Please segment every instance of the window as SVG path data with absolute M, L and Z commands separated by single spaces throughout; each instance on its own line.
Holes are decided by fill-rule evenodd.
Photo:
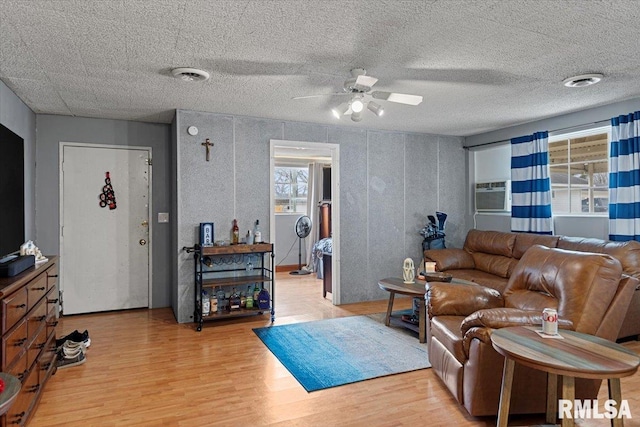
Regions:
M 574 213 L 589 214 L 600 214 L 608 212 L 608 202 L 609 171 L 608 151 L 610 136 L 610 128 L 606 127 L 571 134 L 557 135 L 549 138 L 549 161 L 552 196 L 552 209 L 554 214 L 570 214 Z
M 289 212 L 294 213 L 307 213 L 308 167 L 293 167 L 275 166 L 274 172 L 275 174 L 275 213 Z

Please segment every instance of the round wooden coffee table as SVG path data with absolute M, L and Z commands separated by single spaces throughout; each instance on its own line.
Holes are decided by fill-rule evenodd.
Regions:
M 408 284 L 399 278 L 386 278 L 379 281 L 378 284 L 381 289 L 390 292 L 389 301 L 385 321 L 386 326 L 390 326 L 391 315 L 395 298 L 395 294 L 400 294 L 423 299 L 422 300 L 419 309 L 419 322 L 418 326 L 419 342 L 422 343 L 426 342 L 426 313 L 424 301 L 426 291 L 425 287 L 426 283 L 425 281 L 416 280 L 415 283 Z
M 559 334 L 562 338 L 543 338 L 535 330 L 541 330 L 540 326 L 517 326 L 497 329 L 491 335 L 492 344 L 496 351 L 505 357 L 497 426 L 502 427 L 507 425 L 514 368 L 517 363 L 548 373 L 546 422 L 555 424 L 558 406 L 557 389 L 558 378 L 562 380 L 563 399 L 574 403 L 575 395 L 575 378 L 607 379 L 610 399 L 615 400 L 620 408 L 621 396 L 620 378 L 632 375 L 637 371 L 640 363 L 640 356 L 619 344 L 594 336 L 567 330 L 560 330 Z M 573 417 L 563 417 L 562 426 L 574 426 Z M 622 418 L 612 418 L 612 426 L 623 426 Z

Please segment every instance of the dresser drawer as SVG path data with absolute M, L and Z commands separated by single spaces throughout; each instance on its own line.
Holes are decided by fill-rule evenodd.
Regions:
M 27 341 L 27 325 L 24 319 L 15 326 L 16 327 L 2 337 L 2 366 L 6 366 L 10 364 L 25 350 Z
M 13 375 L 19 379 L 20 381 L 24 380 L 29 369 L 29 365 L 27 363 L 27 354 L 25 353 L 16 360 L 16 361 L 9 365 L 5 372 Z
M 58 278 L 58 272 L 57 265 L 54 265 L 46 270 L 47 280 L 47 290 L 49 290 L 57 286 Z
M 26 286 L 28 295 L 27 299 L 28 305 L 28 310 L 30 310 L 37 305 L 37 304 L 45 295 L 47 291 L 47 277 L 46 272 L 39 275 Z
M 22 387 L 20 392 L 14 403 L 10 408 L 6 414 L 6 425 L 11 426 L 16 425 L 21 426 L 25 425 L 34 399 L 39 390 L 39 383 L 38 372 L 34 370 L 30 372 L 22 382 Z
M 39 302 L 39 304 L 32 310 L 31 310 L 27 316 L 27 322 L 28 342 L 31 342 L 40 329 L 44 327 L 47 313 L 47 305 L 44 299 Z
M 6 331 L 13 327 L 18 321 L 24 317 L 27 311 L 27 292 L 25 288 L 22 288 L 2 300 L 2 331 Z
M 45 347 L 45 345 L 47 338 L 47 330 L 44 322 L 40 322 L 40 327 L 35 338 L 31 343 L 27 350 L 27 361 L 29 367 L 37 360 L 38 356 Z
M 42 384 L 46 383 L 47 379 L 56 368 L 56 353 L 57 351 L 55 337 L 52 336 L 45 344 L 45 346 L 37 362 L 37 365 L 39 372 L 40 383 Z

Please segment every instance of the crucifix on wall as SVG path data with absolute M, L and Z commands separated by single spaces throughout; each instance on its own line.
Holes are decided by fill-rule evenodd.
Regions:
M 201 143 L 202 146 L 205 146 L 206 150 L 206 160 L 207 162 L 210 161 L 210 146 L 211 148 L 214 144 L 209 140 L 211 139 L 207 138 L 204 143 Z

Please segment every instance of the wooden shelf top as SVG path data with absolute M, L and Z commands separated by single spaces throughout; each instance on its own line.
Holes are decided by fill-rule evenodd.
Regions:
M 201 247 L 201 252 L 202 256 L 229 255 L 240 254 L 273 252 L 273 243 L 258 243 L 256 244 L 241 244 L 225 246 Z

